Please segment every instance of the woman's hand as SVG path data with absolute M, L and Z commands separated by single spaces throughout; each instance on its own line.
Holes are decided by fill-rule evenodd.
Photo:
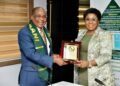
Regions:
M 74 62 L 75 65 L 81 68 L 88 68 L 89 64 L 89 61 L 83 60 L 78 60 Z

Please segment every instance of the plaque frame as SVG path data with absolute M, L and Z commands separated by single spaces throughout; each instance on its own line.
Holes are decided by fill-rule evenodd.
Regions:
M 80 48 L 81 42 L 74 42 L 66 41 L 62 41 L 61 50 L 60 55 L 63 59 L 63 60 L 67 61 L 72 60 L 77 60 L 79 58 L 80 54 Z M 68 57 L 64 57 L 65 47 L 64 49 L 65 45 L 68 45 L 77 47 L 77 57 L 72 57 L 77 59 L 73 59 L 69 58 L 71 59 L 65 59 Z

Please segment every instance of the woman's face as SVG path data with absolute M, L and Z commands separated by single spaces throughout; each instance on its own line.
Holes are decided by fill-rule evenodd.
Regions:
M 99 21 L 97 17 L 94 13 L 91 13 L 87 14 L 87 15 L 85 19 L 85 25 L 88 30 L 92 31 L 96 30 L 97 26 L 98 28 L 99 22 Z

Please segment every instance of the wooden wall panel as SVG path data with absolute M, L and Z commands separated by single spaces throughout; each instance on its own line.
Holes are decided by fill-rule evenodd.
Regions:
M 85 28 L 85 24 L 83 19 L 83 15 L 84 11 L 86 11 L 90 6 L 90 1 L 88 0 L 80 0 L 79 3 L 80 3 L 79 8 L 79 15 L 78 16 L 79 20 L 78 25 L 79 25 L 79 29 L 84 29 Z
M 20 58 L 20 54 L 18 44 L 18 31 L 24 26 L 28 23 L 30 17 L 31 9 L 32 7 L 33 9 L 33 0 L 0 0 L 0 62 L 7 60 L 19 59 Z M 16 63 L 15 61 L 14 63 Z

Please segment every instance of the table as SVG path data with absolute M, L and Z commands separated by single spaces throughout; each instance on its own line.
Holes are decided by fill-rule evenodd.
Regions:
M 82 86 L 84 85 L 80 85 L 68 82 L 64 81 L 60 81 L 62 82 L 59 82 L 48 86 Z

